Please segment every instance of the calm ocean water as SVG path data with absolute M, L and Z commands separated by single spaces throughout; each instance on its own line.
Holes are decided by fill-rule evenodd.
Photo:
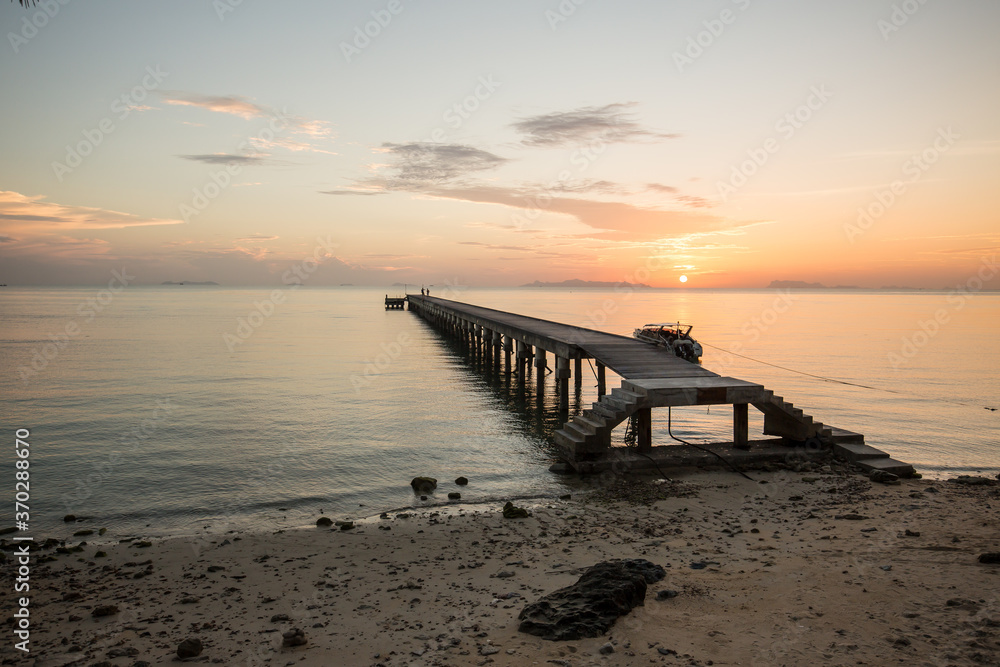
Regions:
M 320 514 L 358 518 L 401 506 L 419 505 L 407 483 L 416 474 L 438 477 L 440 500 L 460 474 L 471 479 L 462 501 L 567 492 L 585 483 L 547 472 L 555 456 L 550 436 L 561 424 L 550 387 L 543 407 L 501 378 L 480 372 L 454 343 L 443 338 L 413 313 L 383 310 L 384 288 L 309 288 L 281 293 L 284 301 L 255 316 L 271 290 L 175 286 L 126 289 L 102 303 L 96 288 L 5 288 L 0 291 L 0 367 L 3 373 L 2 419 L 10 446 L 17 428 L 31 429 L 31 521 L 35 535 L 65 535 L 64 514 L 87 516 L 117 533 L 163 534 L 251 527 L 264 529 L 309 524 Z M 868 442 L 934 476 L 1000 469 L 1000 414 L 984 408 L 1000 408 L 1000 294 L 658 290 L 644 292 L 470 289 L 455 299 L 628 335 L 638 324 L 679 319 L 696 325 L 693 334 L 706 345 L 705 368 L 762 383 L 825 423 L 865 433 Z M 696 442 L 728 437 L 732 412 L 719 407 L 674 410 L 673 433 Z M 819 376 L 876 387 L 869 389 L 821 380 L 735 356 L 727 351 Z M 587 363 L 585 380 L 573 406 L 587 406 L 597 395 Z M 666 415 L 654 410 L 654 443 L 668 443 Z M 12 445 L 0 452 L 1 469 L 13 469 Z M 4 503 L 0 523 L 13 524 L 11 503 Z M 761 421 L 752 412 L 751 435 L 759 433 Z

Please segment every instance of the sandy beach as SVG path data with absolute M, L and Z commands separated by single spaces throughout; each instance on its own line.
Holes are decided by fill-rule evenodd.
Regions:
M 517 501 L 532 513 L 528 518 L 504 519 L 500 503 L 398 512 L 356 521 L 353 528 L 320 527 L 266 534 L 252 533 L 165 539 L 103 535 L 74 552 L 56 555 L 33 566 L 31 655 L 23 656 L 6 641 L 3 664 L 130 666 L 176 664 L 179 644 L 197 638 L 203 649 L 191 662 L 233 665 L 911 665 L 1000 665 L 1000 565 L 979 563 L 980 553 L 1000 551 L 1000 487 L 921 479 L 883 486 L 835 464 L 797 472 L 782 470 L 748 472 L 753 481 L 725 471 L 688 471 L 664 482 L 610 481 L 605 492 L 585 497 Z M 575 582 L 585 569 L 606 559 L 643 558 L 666 568 L 666 578 L 649 586 L 644 605 L 621 617 L 604 637 L 550 642 L 518 631 L 518 615 L 528 602 Z M 283 633 L 298 628 L 306 643 L 283 647 Z M 5 616 L 13 609 L 12 593 L 4 591 Z M 97 520 L 73 525 L 98 529 Z

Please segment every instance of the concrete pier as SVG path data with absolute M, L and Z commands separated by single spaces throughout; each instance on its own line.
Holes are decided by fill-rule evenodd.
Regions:
M 482 355 L 505 354 L 504 372 L 517 378 L 518 387 L 523 388 L 533 358 L 539 397 L 544 393 L 547 368 L 553 371 L 560 411 L 569 409 L 569 379 L 575 375 L 575 387 L 582 386 L 583 359 L 594 361 L 598 401 L 570 419 L 553 436 L 565 460 L 577 470 L 592 470 L 606 464 L 612 452 L 611 433 L 616 426 L 632 418 L 637 436 L 634 451 L 644 456 L 630 458 L 636 467 L 643 467 L 642 458 L 657 466 L 656 459 L 675 460 L 678 454 L 669 447 L 652 446 L 652 409 L 662 407 L 733 405 L 733 439 L 728 443 L 717 443 L 747 456 L 772 457 L 776 454 L 767 447 L 805 445 L 828 451 L 840 443 L 864 444 L 864 436 L 824 425 L 761 385 L 735 378 L 721 376 L 652 344 L 632 338 L 434 297 L 408 294 L 409 309 L 446 333 L 456 331 Z M 777 439 L 752 441 L 749 436 L 749 405 L 763 413 L 763 433 Z M 621 386 L 607 393 L 606 368 L 610 368 L 622 378 Z M 892 461 L 882 452 L 874 465 L 907 465 Z M 549 363 L 549 355 L 555 356 L 553 369 Z

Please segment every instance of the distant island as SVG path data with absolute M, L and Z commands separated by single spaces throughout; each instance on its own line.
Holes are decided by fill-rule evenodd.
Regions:
M 790 289 L 864 289 L 860 287 L 852 285 L 841 285 L 828 287 L 820 283 L 810 283 L 802 281 L 786 280 L 773 280 L 767 288 Z
M 651 286 L 641 283 L 636 284 L 625 282 L 587 281 L 576 279 L 570 279 L 559 282 L 542 282 L 537 280 L 532 283 L 522 285 L 519 287 L 544 288 L 612 288 L 624 287 L 646 289 L 651 289 Z
M 208 286 L 216 286 L 220 284 L 212 281 L 197 282 L 191 281 L 175 282 L 169 281 L 165 281 L 160 284 L 163 285 L 185 285 Z

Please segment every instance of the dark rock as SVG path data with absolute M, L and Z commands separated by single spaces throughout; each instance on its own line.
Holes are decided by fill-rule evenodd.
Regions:
M 508 519 L 519 518 L 525 518 L 530 516 L 530 512 L 523 508 L 515 507 L 512 502 L 508 501 L 505 505 L 502 510 L 503 517 Z
M 588 569 L 575 584 L 556 591 L 525 607 L 519 615 L 519 631 L 551 640 L 571 640 L 600 636 L 608 630 L 619 616 L 626 614 L 634 607 L 643 604 L 648 584 L 660 580 L 666 575 L 663 568 L 642 559 L 602 562 Z
M 674 598 L 678 596 L 678 592 L 674 590 L 669 589 L 665 589 L 657 592 L 656 599 L 660 601 L 666 600 Z
M 300 628 L 296 628 L 283 633 L 283 646 L 288 647 L 293 647 L 305 645 L 307 641 L 304 633 Z
M 574 472 L 573 468 L 568 464 L 564 462 L 558 462 L 553 464 L 549 467 L 549 471 L 555 474 L 560 474 L 564 475 L 571 474 Z
M 962 598 L 951 598 L 946 601 L 946 606 L 951 607 L 955 607 L 976 606 L 975 602 L 971 600 Z
M 90 529 L 83 529 L 73 533 L 73 536 L 88 536 L 94 534 L 94 531 Z
M 448 498 L 452 500 L 456 500 L 461 499 L 461 493 L 457 492 L 449 492 L 448 494 Z
M 985 477 L 977 476 L 962 475 L 948 481 L 952 483 L 975 486 L 992 486 L 997 484 L 997 481 Z
M 920 531 L 913 531 L 909 529 L 905 529 L 904 534 L 904 536 L 909 537 L 920 537 L 921 534 Z
M 573 495 L 569 494 L 564 494 L 559 496 L 560 501 L 561 500 L 571 500 Z
M 65 515 L 63 520 L 68 523 L 71 522 L 75 522 L 78 518 L 74 515 L 70 514 L 66 515 Z
M 892 485 L 896 485 L 901 483 L 898 475 L 884 470 L 872 470 L 868 478 L 873 482 L 874 482 Z
M 101 617 L 113 615 L 119 613 L 119 607 L 116 605 L 105 605 L 96 607 L 92 611 L 92 617 Z
M 835 515 L 835 520 L 867 520 L 869 517 L 854 513 L 847 513 L 849 514 Z
M 333 525 L 333 520 L 327 517 L 321 517 L 316 521 L 316 525 L 320 527 L 328 527 Z
M 134 667 L 152 667 L 150 662 L 144 661 L 137 661 L 131 666 Z
M 353 529 L 355 527 L 355 523 L 352 521 L 344 521 L 339 524 L 340 530 L 344 531 Z
M 986 564 L 995 564 L 1000 563 L 1000 552 L 987 552 L 979 555 L 979 562 Z
M 10 534 L 18 531 L 17 527 L 12 526 L 12 527 L 5 528 L 1 530 L 0 531 L 0 535 L 3 535 Z
M 276 614 L 271 617 L 270 621 L 273 623 L 286 622 L 290 620 L 290 617 L 286 614 Z
M 611 654 L 615 652 L 615 650 L 611 642 L 607 642 L 598 649 L 600 654 L 606 655 Z
M 133 647 L 113 647 L 108 651 L 107 658 L 131 657 L 135 657 L 139 654 L 139 650 Z
M 461 486 L 468 485 L 469 481 L 466 477 L 462 476 L 459 477 L 455 479 L 455 484 Z
M 226 570 L 224 566 L 213 565 L 208 567 L 207 570 L 209 573 L 213 573 Z
M 410 482 L 415 494 L 420 495 L 431 494 L 437 487 L 437 480 L 434 478 L 417 476 Z
M 188 638 L 181 642 L 177 648 L 176 653 L 179 658 L 184 659 L 196 657 L 201 654 L 203 647 L 201 640 L 197 638 Z

